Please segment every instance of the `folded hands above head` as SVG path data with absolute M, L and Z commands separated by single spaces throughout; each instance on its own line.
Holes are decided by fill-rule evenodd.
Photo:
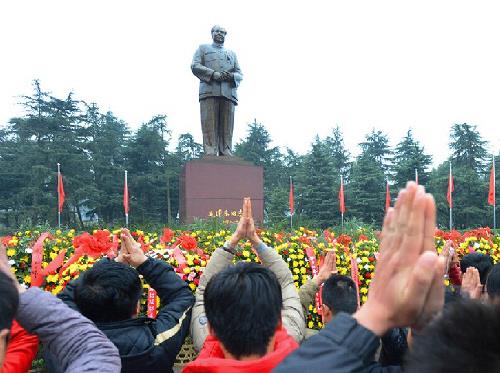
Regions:
M 377 335 L 381 336 L 391 328 L 407 326 L 418 329 L 425 325 L 432 317 L 442 309 L 444 298 L 444 286 L 442 281 L 445 270 L 445 258 L 437 256 L 435 249 L 434 238 L 436 219 L 436 207 L 432 195 L 426 193 L 423 187 L 411 182 L 399 194 L 395 207 L 389 210 L 384 221 L 382 239 L 380 245 L 380 255 L 375 272 L 375 276 L 370 286 L 368 301 L 354 316 L 360 324 L 371 330 Z
M 255 224 L 253 217 L 252 211 L 251 200 L 249 197 L 245 197 L 243 202 L 242 213 L 236 229 L 228 242 L 225 249 L 234 250 L 237 244 L 243 239 L 248 239 L 251 243 L 254 248 L 258 246 L 262 242 L 256 231 Z

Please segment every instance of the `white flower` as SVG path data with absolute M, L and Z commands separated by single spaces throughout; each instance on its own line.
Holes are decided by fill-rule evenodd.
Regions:
M 28 248 L 24 251 L 27 253 L 31 254 L 32 252 L 32 248 Z

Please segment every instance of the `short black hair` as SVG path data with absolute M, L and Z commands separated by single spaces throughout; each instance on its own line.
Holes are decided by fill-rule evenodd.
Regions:
M 341 275 L 332 275 L 324 282 L 322 290 L 322 303 L 328 306 L 334 315 L 340 312 L 345 312 L 349 314 L 355 313 L 358 307 L 357 289 L 354 282 L 350 277 Z
M 481 284 L 484 285 L 486 281 L 489 272 L 493 266 L 493 262 L 492 258 L 488 255 L 480 253 L 474 252 L 476 253 L 471 253 L 464 256 L 462 258 L 460 261 L 461 272 L 464 273 L 468 267 L 475 267 L 479 271 Z
M 83 273 L 75 289 L 75 302 L 80 312 L 89 319 L 95 322 L 106 322 L 126 320 L 132 317 L 142 294 L 142 284 L 137 271 L 129 266 L 125 264 L 110 260 L 104 260 L 97 263 L 90 269 Z
M 453 372 L 457 373 L 464 372 L 476 372 L 487 373 L 500 371 L 500 310 L 494 306 L 471 300 L 457 301 L 445 308 L 441 316 L 429 324 L 422 332 L 415 336 L 413 344 L 408 354 L 405 369 L 405 373 L 424 372 L 428 373 Z
M 205 310 L 207 319 L 216 336 L 226 349 L 230 353 L 238 359 L 245 356 L 252 355 L 265 356 L 268 345 L 281 321 L 282 299 L 281 287 L 274 272 L 256 263 L 240 262 L 218 273 L 210 279 L 205 290 L 204 297 Z
M 19 295 L 18 291 L 17 286 L 11 278 L 3 272 L 1 270 L 0 273 L 0 330 L 6 329 L 10 329 L 14 318 L 18 308 L 19 300 Z
M 488 295 L 490 299 L 493 299 L 497 297 L 500 297 L 500 263 L 497 263 L 491 270 L 488 276 L 486 283 L 486 288 Z

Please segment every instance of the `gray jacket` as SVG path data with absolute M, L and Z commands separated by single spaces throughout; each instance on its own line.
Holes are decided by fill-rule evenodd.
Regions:
M 292 275 L 287 264 L 277 252 L 273 248 L 268 248 L 265 244 L 261 244 L 257 249 L 259 257 L 263 265 L 274 272 L 281 286 L 283 303 L 282 318 L 283 326 L 292 337 L 299 343 L 304 339 L 305 333 L 305 320 L 299 296 L 295 287 Z M 205 340 L 209 333 L 205 313 L 203 297 L 206 286 L 211 277 L 232 264 L 234 256 L 223 249 L 219 248 L 213 254 L 203 274 L 200 279 L 200 282 L 195 294 L 196 299 L 192 314 L 191 325 L 191 333 L 195 350 L 200 351 Z
M 64 372 L 121 372 L 121 363 L 117 348 L 105 336 L 90 320 L 68 307 L 60 300 L 48 293 L 36 288 L 31 288 L 20 295 L 20 302 L 16 318 L 25 330 L 37 335 L 42 343 L 53 355 Z
M 234 52 L 214 43 L 213 45 L 208 44 L 200 45 L 195 54 L 192 61 L 191 67 L 193 74 L 200 79 L 199 101 L 209 97 L 223 97 L 232 101 L 235 105 L 238 103 L 237 92 L 237 88 L 243 76 Z M 234 78 L 233 81 L 224 81 L 220 82 L 216 81 L 212 78 L 214 72 L 221 72 L 225 71 L 233 73 Z

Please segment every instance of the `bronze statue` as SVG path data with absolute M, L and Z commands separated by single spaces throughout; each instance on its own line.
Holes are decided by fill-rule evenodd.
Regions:
M 237 88 L 243 77 L 235 53 L 223 47 L 226 34 L 226 29 L 216 25 L 211 30 L 213 43 L 200 45 L 195 54 L 191 65 L 192 73 L 200 79 L 199 97 L 204 151 L 206 155 L 214 155 L 231 156 L 235 106 L 238 102 L 237 97 Z

